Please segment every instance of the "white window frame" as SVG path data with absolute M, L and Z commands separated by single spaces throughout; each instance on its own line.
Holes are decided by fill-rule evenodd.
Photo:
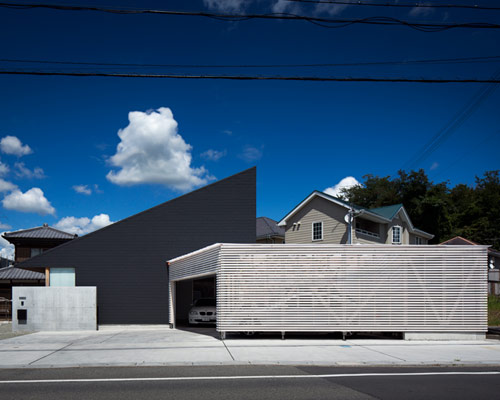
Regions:
M 418 245 L 422 245 L 423 243 L 422 238 L 418 236 L 415 236 L 415 244 Z
M 322 241 L 323 239 L 323 221 L 313 221 L 311 227 L 312 225 L 312 233 L 311 237 L 312 241 Z M 315 224 L 321 224 L 321 238 L 319 239 L 315 239 L 314 236 L 314 228 Z
M 396 225 L 392 227 L 392 244 L 402 244 L 402 227 L 398 225 Z M 394 236 L 396 227 L 399 231 L 399 242 L 394 241 Z

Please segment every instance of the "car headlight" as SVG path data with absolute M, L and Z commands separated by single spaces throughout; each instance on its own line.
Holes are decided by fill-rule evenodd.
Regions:
M 196 311 L 191 311 L 190 310 L 189 315 L 198 315 L 198 312 Z

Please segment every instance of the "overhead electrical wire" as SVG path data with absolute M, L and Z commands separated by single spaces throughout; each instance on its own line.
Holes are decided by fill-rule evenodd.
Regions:
M 11 63 L 50 64 L 56 65 L 95 66 L 137 67 L 168 68 L 272 68 L 325 67 L 363 66 L 390 65 L 439 64 L 470 63 L 483 63 L 500 62 L 500 54 L 493 56 L 468 57 L 460 58 L 425 59 L 415 60 L 387 61 L 361 62 L 335 63 L 288 64 L 161 64 L 157 63 L 153 64 L 141 63 L 112 63 L 98 62 L 78 61 L 56 60 L 13 59 L 2 58 L 0 62 Z
M 401 169 L 412 169 L 425 159 L 444 143 L 444 141 L 457 131 L 463 124 L 479 107 L 482 103 L 494 93 L 498 86 L 494 84 L 494 81 L 500 79 L 500 68 L 493 75 L 487 85 L 484 86 L 477 91 L 468 103 L 463 106 L 453 117 L 449 122 L 434 135 L 431 138 L 411 159 L 407 161 Z
M 125 78 L 149 78 L 166 79 L 229 80 L 246 80 L 277 81 L 304 81 L 327 82 L 374 82 L 397 83 L 483 83 L 500 84 L 500 77 L 485 79 L 478 79 L 468 78 L 458 79 L 420 78 L 390 77 L 324 77 L 302 76 L 254 76 L 208 75 L 152 74 L 122 73 L 86 72 L 52 72 L 42 71 L 0 70 L 0 75 L 23 75 L 46 76 L 62 76 L 85 77 L 102 77 Z
M 305 21 L 321 27 L 334 29 L 341 28 L 357 24 L 361 24 L 391 26 L 405 26 L 423 32 L 439 32 L 451 29 L 463 28 L 478 29 L 500 29 L 500 24 L 484 22 L 467 22 L 463 23 L 455 22 L 440 23 L 422 22 L 412 22 L 384 16 L 378 17 L 371 17 L 359 19 L 341 19 L 306 16 L 287 13 L 255 14 L 221 14 L 205 12 L 176 11 L 170 10 L 132 9 L 106 8 L 102 7 L 80 6 L 45 4 L 21 3 L 14 3 L 0 2 L 0 7 L 6 8 L 23 10 L 30 9 L 47 9 L 63 11 L 91 11 L 118 14 L 150 14 L 203 17 L 224 21 L 230 21 L 234 22 L 251 20 L 256 19 Z
M 500 11 L 500 7 L 496 7 L 472 4 L 451 4 L 425 3 L 375 3 L 359 1 L 348 1 L 326 0 L 285 0 L 289 2 L 300 3 L 321 4 L 344 5 L 361 6 L 380 7 L 403 8 L 427 8 L 431 9 L 435 8 L 458 9 L 489 10 Z

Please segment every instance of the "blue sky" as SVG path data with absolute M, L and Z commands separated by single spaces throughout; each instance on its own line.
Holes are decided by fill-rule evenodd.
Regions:
M 414 157 L 417 151 L 453 119 L 484 86 L 476 84 L 361 83 L 139 79 L 15 76 L 0 74 L 0 163 L 1 231 L 23 229 L 46 223 L 82 234 L 175 197 L 190 190 L 257 165 L 257 214 L 279 219 L 313 190 L 332 188 L 348 175 L 360 181 L 365 174 L 394 175 Z M 225 22 L 203 18 L 148 15 L 125 15 L 45 10 L 16 10 L 0 8 L 0 59 L 157 64 L 293 64 L 348 63 L 498 56 L 499 30 L 458 29 L 437 33 L 426 33 L 399 26 L 355 26 L 328 30 L 305 22 L 277 21 Z M 411 168 L 424 168 L 433 181 L 473 184 L 475 176 L 499 168 L 500 120 L 500 90 L 496 90 L 428 156 Z M 216 68 L 210 69 L 73 66 L 0 62 L 0 70 L 20 70 L 93 72 L 97 71 L 196 74 L 336 76 L 367 77 L 490 78 L 500 67 L 498 62 L 353 66 L 329 68 Z M 298 4 L 282 1 L 213 0 L 184 2 L 126 1 L 78 1 L 63 2 L 69 4 L 223 12 L 266 13 L 277 11 L 336 18 L 357 18 L 385 15 L 411 21 L 453 22 L 500 22 L 500 13 L 465 10 L 391 9 L 370 7 Z M 496 1 L 482 1 L 483 5 L 495 5 Z

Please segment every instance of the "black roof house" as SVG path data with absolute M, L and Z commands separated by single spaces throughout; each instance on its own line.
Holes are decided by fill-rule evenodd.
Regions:
M 256 168 L 254 167 L 169 201 L 59 246 L 23 262 L 17 266 L 28 269 L 61 268 L 75 268 L 76 286 L 97 286 L 99 324 L 168 324 L 168 284 L 166 260 L 173 258 L 218 242 L 254 243 L 256 235 Z

